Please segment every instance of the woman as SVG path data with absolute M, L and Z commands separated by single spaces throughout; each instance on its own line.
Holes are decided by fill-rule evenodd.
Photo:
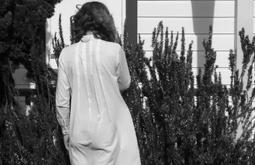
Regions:
M 59 66 L 56 96 L 57 118 L 63 132 L 65 145 L 68 151 L 72 165 L 140 165 L 140 159 L 137 141 L 134 127 L 129 110 L 122 97 L 120 91 L 127 89 L 130 83 L 130 76 L 126 60 L 125 54 L 120 45 L 114 42 L 116 38 L 116 32 L 113 19 L 105 5 L 98 2 L 90 2 L 83 5 L 74 17 L 75 38 L 78 42 L 70 46 L 63 49 L 59 58 Z

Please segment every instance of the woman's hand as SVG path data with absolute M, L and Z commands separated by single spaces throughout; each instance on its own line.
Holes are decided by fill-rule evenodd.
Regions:
M 64 144 L 66 149 L 69 150 L 69 135 L 67 134 L 65 135 L 64 136 Z

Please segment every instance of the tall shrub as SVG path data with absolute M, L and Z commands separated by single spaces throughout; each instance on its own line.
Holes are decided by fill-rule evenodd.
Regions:
M 172 31 L 169 35 L 168 29 L 164 30 L 162 22 L 154 29 L 152 40 L 153 54 L 151 58 L 146 58 L 142 47 L 143 43 L 140 39 L 136 49 L 131 51 L 126 46 L 126 53 L 132 77 L 132 81 L 130 89 L 125 92 L 124 97 L 133 115 L 137 133 L 142 161 L 142 163 L 148 165 L 153 164 L 162 165 L 189 164 L 214 165 L 218 164 L 227 165 L 255 164 L 254 139 L 252 132 L 254 129 L 253 118 L 251 114 L 254 109 L 252 103 L 255 93 L 251 86 L 252 81 L 254 58 L 254 39 L 251 43 L 248 38 L 244 33 L 244 30 L 240 31 L 240 38 L 244 55 L 242 70 L 236 70 L 236 55 L 231 50 L 229 57 L 230 62 L 229 67 L 231 71 L 231 84 L 230 88 L 222 84 L 221 79 L 221 74 L 217 72 L 217 67 L 215 66 L 216 54 L 212 47 L 212 33 L 210 28 L 209 39 L 203 42 L 205 63 L 203 68 L 199 70 L 199 75 L 194 75 L 192 71 L 192 45 L 191 43 L 186 51 L 185 46 L 185 39 L 184 30 L 182 30 L 181 37 L 181 50 L 178 54 L 177 47 L 179 35 L 177 33 L 175 41 Z M 237 140 L 237 129 L 239 124 L 242 124 L 243 130 L 241 137 Z M 244 84 L 244 79 L 248 79 L 247 84 Z M 248 91 L 252 91 L 252 95 L 248 95 Z M 248 78 L 244 75 L 247 71 Z M 250 61 L 251 65 L 247 65 Z

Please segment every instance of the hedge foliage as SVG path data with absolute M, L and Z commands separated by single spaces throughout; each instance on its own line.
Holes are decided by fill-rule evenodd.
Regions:
M 147 165 L 248 165 L 255 164 L 255 144 L 253 132 L 254 128 L 252 112 L 254 109 L 252 102 L 254 98 L 255 91 L 252 87 L 253 82 L 252 77 L 254 73 L 254 38 L 252 42 L 245 35 L 244 30 L 240 31 L 240 37 L 244 56 L 241 69 L 236 69 L 236 55 L 230 50 L 229 59 L 229 68 L 231 71 L 231 83 L 229 87 L 221 83 L 221 74 L 217 72 L 217 66 L 215 66 L 216 54 L 212 47 L 212 28 L 210 31 L 208 39 L 203 41 L 205 63 L 203 68 L 199 69 L 198 75 L 194 75 L 192 71 L 192 43 L 185 50 L 185 36 L 183 28 L 181 35 L 181 47 L 180 54 L 177 49 L 179 34 L 174 37 L 173 33 L 169 33 L 168 29 L 164 30 L 162 22 L 154 29 L 152 40 L 153 54 L 151 58 L 146 58 L 143 48 L 143 41 L 140 39 L 136 48 L 132 50 L 130 45 L 125 45 L 126 53 L 132 77 L 132 81 L 130 89 L 123 95 L 132 113 L 135 124 L 141 154 L 142 164 Z M 240 135 L 237 134 L 238 126 L 242 127 Z

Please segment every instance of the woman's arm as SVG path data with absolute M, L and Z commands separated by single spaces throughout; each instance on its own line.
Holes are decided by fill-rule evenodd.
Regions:
M 70 111 L 70 86 L 65 70 L 63 60 L 62 62 L 63 50 L 59 58 L 58 78 L 57 82 L 56 97 L 56 116 L 59 123 L 62 129 L 62 131 L 63 135 L 67 135 L 69 133 L 69 129 Z
M 120 91 L 122 91 L 128 88 L 129 88 L 131 80 L 129 71 L 127 62 L 126 58 L 125 53 L 121 47 L 120 46 L 119 54 L 119 58 L 118 62 L 119 60 L 118 69 L 118 82 Z

